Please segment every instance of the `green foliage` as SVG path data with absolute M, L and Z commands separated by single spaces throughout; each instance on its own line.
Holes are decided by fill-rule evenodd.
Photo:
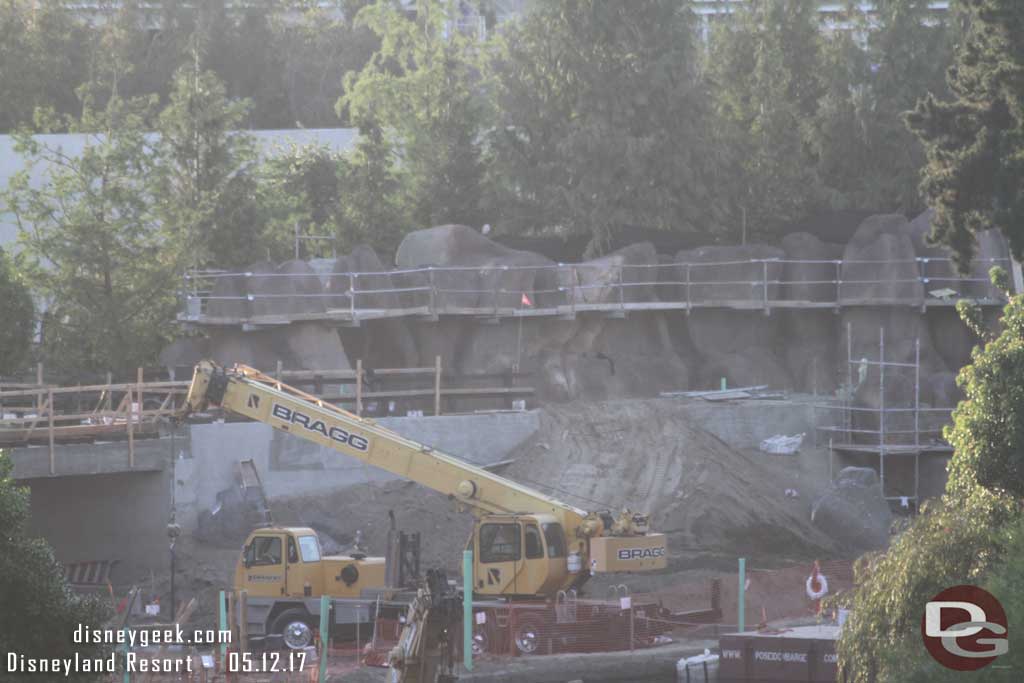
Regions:
M 394 253 L 406 231 L 413 223 L 407 203 L 407 194 L 402 190 L 407 178 L 395 166 L 396 153 L 381 128 L 374 121 L 364 121 L 360 127 L 360 136 L 356 148 L 342 160 L 340 202 L 337 229 L 339 248 L 346 251 L 359 244 L 369 244 L 381 256 Z
M 31 123 L 36 107 L 50 108 L 62 116 L 81 117 L 81 102 L 75 95 L 84 87 L 101 108 L 112 91 L 124 99 L 155 94 L 165 103 L 171 93 L 173 72 L 184 64 L 215 72 L 232 98 L 249 98 L 253 104 L 245 123 L 258 128 L 331 127 L 345 124 L 335 111 L 334 104 L 343 91 L 338 73 L 363 67 L 378 44 L 372 32 L 353 25 L 352 19 L 367 0 L 340 0 L 341 18 L 318 3 L 295 0 L 236 4 L 221 0 L 185 3 L 174 0 L 95 2 L 103 20 L 93 21 L 89 11 L 77 11 L 62 0 L 1 0 L 0 5 L 0 133 Z
M 482 170 L 480 135 L 488 120 L 488 101 L 479 87 L 478 46 L 474 40 L 453 27 L 452 3 L 441 0 L 422 0 L 416 4 L 415 16 L 410 16 L 390 0 L 381 0 L 359 11 L 356 24 L 367 27 L 380 39 L 381 47 L 361 71 L 345 74 L 345 94 L 338 102 L 339 113 L 347 111 L 354 121 L 373 121 L 400 148 L 405 188 L 414 219 L 421 227 L 449 223 L 479 224 L 481 220 Z
M 840 664 L 852 683 L 952 680 L 948 673 L 932 662 L 920 642 L 920 620 L 926 602 L 943 589 L 963 583 L 979 585 L 991 580 L 999 598 L 1019 593 L 1019 584 L 1008 583 L 1020 570 L 1021 501 L 1024 497 L 1024 458 L 1024 334 L 1024 295 L 1016 295 L 1004 309 L 999 334 L 984 333 L 985 345 L 974 349 L 971 364 L 961 370 L 958 381 L 966 396 L 953 413 L 953 425 L 945 429 L 945 436 L 954 449 L 944 496 L 926 507 L 884 555 L 871 557 L 858 573 L 857 585 L 847 601 L 854 612 L 839 641 Z M 983 680 L 998 680 L 1002 670 L 994 669 L 978 676 Z M 994 271 L 993 282 L 1006 279 Z
M 175 75 L 170 101 L 158 117 L 155 155 L 159 161 L 154 167 L 153 186 L 154 210 L 165 231 L 181 241 L 194 266 L 240 267 L 266 257 L 266 245 L 259 239 L 264 227 L 264 218 L 256 202 L 257 184 L 250 167 L 256 163 L 256 154 L 251 137 L 239 131 L 246 116 L 248 102 L 228 100 L 223 84 L 214 74 L 183 67 Z
M 495 191 L 490 204 L 500 227 L 515 232 L 554 228 L 592 236 L 591 252 L 604 250 L 614 229 L 635 225 L 684 231 L 713 230 L 725 219 L 713 190 L 713 149 L 707 142 L 707 106 L 696 68 L 695 32 L 689 7 L 674 0 L 653 0 L 641 3 L 560 0 L 536 4 L 526 16 L 502 29 L 498 50 L 489 65 L 499 119 L 490 136 L 490 169 Z
M 71 635 L 80 624 L 88 628 L 100 628 L 109 616 L 109 608 L 93 597 L 85 598 L 73 594 L 64 582 L 63 571 L 46 542 L 28 535 L 26 527 L 30 506 L 29 489 L 17 486 L 11 477 L 12 463 L 4 453 L 0 451 L 0 540 L 0 623 L 0 651 L 35 658 L 72 658 L 76 649 L 83 657 L 94 658 L 104 655 L 103 645 L 74 645 Z M 73 673 L 68 680 L 93 680 L 98 677 Z
M 29 168 L 13 178 L 4 198 L 19 224 L 28 278 L 40 300 L 47 302 L 43 336 L 43 358 L 49 367 L 74 371 L 128 370 L 147 363 L 167 339 L 175 308 L 174 283 L 180 274 L 180 261 L 174 240 L 159 230 L 152 213 L 153 200 L 146 182 L 154 174 L 154 157 L 145 133 L 152 109 L 152 101 L 126 102 L 113 97 L 102 111 L 87 106 L 80 121 L 70 121 L 73 130 L 94 131 L 80 155 L 68 155 L 59 147 L 21 131 L 15 137 L 15 149 L 26 158 Z M 46 183 L 41 187 L 30 186 L 28 170 L 41 162 L 47 166 Z
M 952 57 L 953 23 L 947 14 L 931 11 L 928 0 L 883 0 L 873 3 L 875 10 L 870 16 L 855 6 L 849 9 L 847 20 L 867 38 L 863 48 L 847 30 L 823 34 L 824 46 L 818 77 L 823 94 L 807 132 L 830 203 L 837 208 L 855 207 L 917 214 L 923 209 L 917 186 L 925 155 L 919 143 L 905 125 L 900 115 L 928 93 L 945 93 L 944 72 Z
M 1017 296 L 1010 299 L 1003 312 L 1001 332 L 972 354 L 972 362 L 961 370 L 958 381 L 966 396 L 953 413 L 953 424 L 945 429 L 944 436 L 955 449 L 959 461 L 971 471 L 978 484 L 994 491 L 1003 492 L 1017 498 L 1024 498 L 1024 298 Z
M 966 270 L 975 249 L 974 235 L 983 229 L 998 228 L 1006 235 L 1015 257 L 1024 258 L 1024 128 L 1024 4 L 1016 0 L 965 0 L 958 4 L 965 30 L 947 77 L 953 100 L 944 102 L 929 94 L 906 119 L 925 147 L 927 159 L 921 189 L 929 205 L 936 209 L 932 223 L 934 240 L 952 249 L 959 268 Z
M 809 122 L 816 112 L 822 89 L 817 77 L 821 67 L 821 43 L 816 5 L 798 0 L 757 0 L 738 10 L 731 21 L 718 23 L 713 34 L 708 70 L 720 142 L 730 151 L 732 167 L 727 188 L 728 198 L 740 225 L 750 224 L 757 230 L 769 232 L 779 224 L 798 220 L 820 203 L 821 188 L 815 171 L 815 161 L 804 143 Z
M 4 321 L 0 329 L 0 376 L 9 375 L 22 369 L 28 359 L 32 338 L 34 318 L 34 309 L 31 297 L 19 271 L 4 252 L 0 248 L 0 320 Z
M 90 37 L 86 28 L 76 21 L 66 9 L 62 0 L 3 0 L 0 4 L 0 131 L 6 132 L 31 122 L 36 107 L 47 107 L 64 114 L 77 113 L 80 103 L 75 96 L 75 90 L 87 77 L 88 55 L 90 51 Z

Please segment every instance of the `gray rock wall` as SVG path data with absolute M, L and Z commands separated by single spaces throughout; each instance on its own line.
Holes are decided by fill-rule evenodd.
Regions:
M 940 289 L 952 289 L 957 295 L 992 296 L 992 289 L 984 283 L 993 260 L 1008 257 L 1005 242 L 997 232 L 979 236 L 979 259 L 968 276 L 962 277 L 946 264 L 944 251 L 927 243 L 931 217 L 926 213 L 911 221 L 894 214 L 867 217 L 846 245 L 824 242 L 808 232 L 787 234 L 779 245 L 715 245 L 660 256 L 649 242 L 641 242 L 566 269 L 535 253 L 507 248 L 466 226 L 447 225 L 409 233 L 396 252 L 398 271 L 390 271 L 369 247 L 358 247 L 328 266 L 316 264 L 322 275 L 305 263 L 252 264 L 249 276 L 219 280 L 210 315 L 296 315 L 349 306 L 353 292 L 361 309 L 424 306 L 422 291 L 358 293 L 367 289 L 415 289 L 434 284 L 438 306 L 517 309 L 575 305 L 580 308 L 570 320 L 549 316 L 482 321 L 466 316 L 444 316 L 431 323 L 408 318 L 363 322 L 359 328 L 332 329 L 318 322 L 297 322 L 270 330 L 216 329 L 205 339 L 176 342 L 161 358 L 166 365 L 186 364 L 203 354 L 225 363 L 240 361 L 261 367 L 340 368 L 358 357 L 371 367 L 431 366 L 439 354 L 446 369 L 463 374 L 531 373 L 541 400 L 597 399 L 650 396 L 666 390 L 718 387 L 723 377 L 730 386 L 764 384 L 777 388 L 830 394 L 848 381 L 846 329 L 853 329 L 852 357 L 877 359 L 879 330 L 885 330 L 885 360 L 913 363 L 915 338 L 920 341 L 922 401 L 938 406 L 957 399 L 954 374 L 968 359 L 976 340 L 950 307 L 922 306 Z M 587 305 L 682 300 L 721 301 L 751 309 L 707 308 L 690 311 L 630 311 L 625 318 L 587 310 Z M 876 407 L 882 400 L 872 373 L 853 389 L 863 407 Z M 762 308 L 766 294 L 769 301 L 840 302 L 840 308 Z M 891 378 L 892 404 L 907 400 L 904 378 Z M 434 266 L 458 271 L 421 270 Z

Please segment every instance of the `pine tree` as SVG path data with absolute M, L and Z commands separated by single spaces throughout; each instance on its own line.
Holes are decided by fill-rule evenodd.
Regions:
M 845 18 L 855 30 L 826 32 L 822 65 L 817 76 L 824 93 L 807 129 L 811 146 L 818 159 L 817 168 L 832 207 L 904 212 L 913 216 L 924 208 L 917 187 L 925 156 L 920 144 L 905 125 L 901 115 L 927 93 L 945 93 L 944 72 L 950 62 L 954 32 L 946 12 L 934 13 L 928 0 L 878 0 L 867 13 L 858 5 L 852 5 Z
M 478 49 L 475 38 L 464 34 L 456 27 L 451 3 L 441 0 L 419 0 L 412 16 L 388 0 L 381 0 L 359 11 L 357 25 L 366 26 L 378 36 L 382 45 L 362 71 L 345 74 L 344 95 L 338 102 L 339 113 L 357 121 L 374 120 L 401 151 L 401 163 L 414 220 L 420 227 L 448 223 L 479 224 L 482 219 L 481 204 L 483 168 L 481 158 L 481 135 L 487 121 L 487 100 L 479 86 Z
M 751 225 L 749 232 L 770 232 L 780 224 L 801 218 L 821 201 L 815 161 L 805 145 L 806 125 L 817 109 L 821 88 L 816 76 L 820 67 L 821 49 L 816 7 L 801 0 L 756 0 L 739 9 L 728 21 L 721 22 L 713 32 L 708 69 L 719 139 L 730 152 L 733 169 L 726 186 L 736 226 Z
M 960 20 L 966 25 L 965 34 L 957 49 L 947 78 L 954 99 L 944 102 L 930 94 L 907 117 L 908 124 L 925 146 L 927 158 L 921 189 L 928 204 L 934 208 L 933 239 L 950 248 L 959 267 L 966 271 L 975 250 L 974 234 L 985 229 L 998 228 L 1006 235 L 1015 258 L 1024 258 L 1024 39 L 1024 4 L 1016 0 L 964 0 L 959 4 Z
M 713 148 L 707 141 L 707 105 L 697 72 L 693 16 L 687 4 L 672 0 L 633 2 L 594 0 L 557 0 L 538 4 L 516 23 L 501 28 L 500 49 L 490 64 L 498 122 L 490 135 L 490 172 L 495 194 L 491 202 L 500 229 L 518 232 L 551 228 L 591 236 L 590 253 L 606 250 L 613 230 L 638 226 L 686 231 L 713 230 L 725 219 L 714 193 Z

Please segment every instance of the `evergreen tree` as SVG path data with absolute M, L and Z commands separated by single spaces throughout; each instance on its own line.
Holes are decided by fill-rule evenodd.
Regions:
M 633 225 L 678 230 L 712 230 L 726 219 L 716 198 L 712 145 L 707 144 L 707 108 L 696 70 L 695 34 L 690 7 L 675 0 L 627 2 L 620 0 L 555 0 L 537 4 L 517 22 L 501 28 L 499 51 L 490 64 L 499 119 L 490 136 L 490 171 L 494 184 L 493 210 L 499 215 L 488 218 L 505 229 L 518 232 L 550 228 L 591 235 L 591 253 L 606 249 L 612 230 Z
M 878 0 L 869 14 L 853 3 L 845 16 L 855 30 L 826 32 L 823 63 L 818 78 L 824 94 L 807 130 L 812 147 L 818 159 L 818 170 L 832 207 L 898 211 L 913 215 L 924 208 L 916 185 L 925 156 L 919 143 L 906 127 L 901 115 L 927 93 L 945 93 L 944 72 L 951 59 L 953 29 L 946 12 L 933 12 L 927 0 Z M 863 48 L 854 36 L 864 36 Z
M 0 320 L 4 321 L 0 329 L 0 376 L 10 375 L 23 369 L 28 359 L 32 338 L 34 318 L 34 308 L 28 289 L 11 259 L 0 248 Z
M 413 227 L 403 190 L 404 178 L 395 165 L 395 153 L 383 130 L 375 121 L 367 119 L 360 122 L 360 136 L 356 148 L 342 160 L 341 194 L 339 207 L 338 240 L 342 249 L 347 250 L 359 244 L 369 244 L 381 255 L 393 254 L 406 231 Z
M 994 227 L 1005 233 L 1015 258 L 1024 259 L 1024 39 L 1024 4 L 1016 0 L 963 0 L 959 6 L 966 32 L 957 47 L 948 79 L 953 101 L 941 101 L 932 94 L 921 100 L 906 121 L 925 146 L 927 158 L 921 189 L 928 204 L 935 210 L 932 235 L 936 242 L 950 248 L 959 267 L 966 271 L 975 249 L 974 234 Z
M 707 72 L 713 98 L 718 138 L 729 152 L 731 165 L 727 188 L 735 225 L 751 227 L 747 232 L 769 232 L 781 224 L 800 219 L 821 202 L 821 190 L 812 154 L 805 144 L 807 123 L 817 110 L 821 87 L 816 77 L 821 65 L 821 43 L 816 6 L 801 0 L 754 0 L 736 11 L 729 20 L 720 22 L 713 31 Z
M 480 138 L 487 121 L 487 101 L 480 87 L 477 63 L 478 44 L 455 26 L 451 3 L 441 0 L 419 0 L 414 15 L 409 15 L 389 0 L 381 0 L 360 11 L 356 22 L 371 29 L 380 39 L 381 48 L 361 71 L 345 74 L 345 94 L 338 102 L 339 113 L 346 112 L 354 121 L 374 120 L 401 151 L 401 164 L 413 218 L 419 226 L 453 223 L 480 224 L 483 171 Z
M 248 102 L 229 100 L 223 85 L 214 73 L 185 66 L 176 73 L 170 101 L 158 117 L 156 152 L 159 162 L 152 177 L 154 209 L 164 229 L 181 240 L 193 266 L 239 267 L 266 257 L 265 246 L 259 238 L 264 233 L 265 221 L 257 201 L 258 189 L 255 177 L 256 152 L 251 137 L 239 130 L 248 112 Z
M 152 361 L 170 334 L 176 306 L 174 284 L 180 275 L 179 250 L 175 235 L 161 232 L 152 211 L 154 200 L 146 181 L 155 174 L 154 154 L 146 134 L 154 101 L 126 101 L 113 96 L 102 109 L 94 109 L 86 100 L 82 117 L 64 122 L 73 132 L 88 133 L 88 143 L 79 155 L 68 155 L 57 145 L 20 131 L 15 137 L 15 150 L 27 159 L 27 169 L 16 175 L 3 196 L 19 225 L 28 278 L 38 299 L 46 304 L 43 328 L 43 357 L 48 366 L 71 372 L 128 371 Z M 29 171 L 39 164 L 47 170 L 42 186 L 29 184 Z

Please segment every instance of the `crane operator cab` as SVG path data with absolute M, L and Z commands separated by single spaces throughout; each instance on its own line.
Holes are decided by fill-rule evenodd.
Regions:
M 474 592 L 484 595 L 523 596 L 551 595 L 562 589 L 581 586 L 593 572 L 608 572 L 664 569 L 667 564 L 664 535 L 658 534 L 602 535 L 591 538 L 569 539 L 562 525 L 551 514 L 524 514 L 520 515 L 484 515 L 476 524 L 467 549 L 473 550 L 474 566 Z M 612 530 L 613 523 L 610 518 L 596 528 Z

